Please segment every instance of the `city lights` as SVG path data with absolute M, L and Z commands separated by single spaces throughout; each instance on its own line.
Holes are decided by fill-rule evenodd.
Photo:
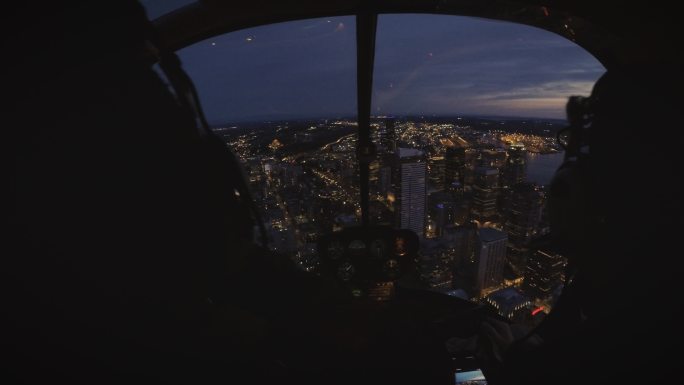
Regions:
M 369 168 L 370 223 L 411 230 L 422 239 L 418 253 L 420 279 L 425 288 L 442 292 L 462 291 L 466 297 L 498 307 L 504 306 L 506 301 L 492 299 L 514 290 L 522 299 L 500 314 L 511 319 L 532 313 L 531 303 L 553 304 L 554 289 L 563 283 L 558 271 L 565 264 L 563 259 L 550 252 L 529 249 L 530 240 L 546 233 L 548 225 L 542 214 L 545 198 L 545 188 L 528 181 L 529 168 L 548 154 L 557 153 L 554 132 L 562 127 L 556 123 L 521 121 L 496 121 L 474 118 L 441 119 L 377 117 L 372 119 L 371 131 L 377 154 Z M 240 159 L 267 228 L 271 248 L 289 256 L 304 270 L 316 273 L 319 267 L 316 243 L 321 236 L 359 225 L 361 216 L 359 167 L 356 152 L 357 145 L 356 122 L 346 119 L 331 120 L 253 123 L 247 126 L 216 129 Z M 346 269 L 344 275 L 355 274 L 353 269 Z M 398 238 L 397 247 L 401 250 L 403 240 Z M 353 250 L 359 249 L 359 245 L 346 245 Z

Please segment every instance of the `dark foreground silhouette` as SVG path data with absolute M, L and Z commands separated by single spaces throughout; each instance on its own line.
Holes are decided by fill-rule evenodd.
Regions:
M 192 115 L 185 111 L 150 67 L 144 44 L 149 32 L 141 7 L 132 1 L 50 5 L 11 9 L 5 51 L 8 81 L 5 135 L 14 153 L 9 242 L 3 308 L 10 383 L 146 383 L 265 382 L 273 376 L 322 383 L 451 383 L 451 365 L 443 344 L 450 334 L 481 332 L 470 318 L 453 321 L 452 329 L 430 328 L 446 306 L 454 313 L 473 311 L 467 303 L 444 305 L 440 298 L 407 290 L 395 304 L 381 307 L 351 301 L 334 283 L 300 272 L 287 260 L 255 246 L 251 239 L 254 220 L 244 196 L 235 197 L 240 177 L 224 145 L 199 131 Z M 681 188 L 677 110 L 679 98 L 669 85 L 679 79 L 674 71 L 637 66 L 616 70 L 602 97 L 606 100 L 591 137 L 591 169 L 582 174 L 587 198 L 575 199 L 576 179 L 559 188 L 563 244 L 574 257 L 577 273 L 558 307 L 537 330 L 544 344 L 512 344 L 500 362 L 486 364 L 492 384 L 675 382 L 678 374 L 676 363 L 682 340 L 677 328 L 681 306 L 678 272 Z

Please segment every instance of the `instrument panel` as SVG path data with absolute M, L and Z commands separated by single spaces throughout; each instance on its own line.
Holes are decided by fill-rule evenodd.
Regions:
M 348 290 L 353 297 L 382 301 L 393 299 L 395 287 L 400 279 L 411 280 L 417 275 L 417 254 L 419 243 L 417 235 L 409 230 L 398 230 L 385 226 L 350 227 L 322 237 L 318 241 L 318 249 L 321 266 L 321 273 L 337 281 Z

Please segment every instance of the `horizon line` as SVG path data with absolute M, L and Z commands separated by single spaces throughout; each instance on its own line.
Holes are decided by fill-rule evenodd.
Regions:
M 388 117 L 399 118 L 475 118 L 487 120 L 520 120 L 543 121 L 567 122 L 567 118 L 557 118 L 526 116 L 504 115 L 468 114 L 446 114 L 442 115 L 434 114 L 407 114 L 403 115 L 395 114 L 387 114 L 383 115 L 371 115 L 371 119 L 380 119 Z M 339 119 L 347 119 L 357 121 L 357 116 L 355 115 L 315 116 L 301 116 L 297 117 L 277 116 L 270 117 L 266 116 L 260 116 L 245 118 L 241 118 L 233 120 L 227 120 L 220 123 L 214 122 L 209 125 L 213 128 L 219 127 L 227 124 L 242 123 L 256 123 L 277 122 L 300 121 L 315 120 L 313 121 Z

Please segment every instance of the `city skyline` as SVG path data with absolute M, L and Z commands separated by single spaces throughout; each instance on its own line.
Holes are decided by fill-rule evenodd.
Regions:
M 537 185 L 536 173 L 527 173 L 528 157 L 547 157 L 557 163 L 564 155 L 555 142 L 555 134 L 563 125 L 566 100 L 570 95 L 587 95 L 605 69 L 584 50 L 561 37 L 527 26 L 463 16 L 409 15 L 379 15 L 375 57 L 371 130 L 378 152 L 371 167 L 368 214 L 372 225 L 411 230 L 420 240 L 415 277 L 421 287 L 486 303 L 503 317 L 533 324 L 540 308 L 548 311 L 562 282 L 557 270 L 564 265 L 561 255 L 550 263 L 527 258 L 538 250 L 530 248 L 531 241 L 549 232 L 543 209 L 546 182 Z M 302 270 L 318 274 L 331 262 L 318 253 L 317 242 L 327 235 L 359 226 L 361 213 L 356 132 L 356 50 L 354 16 L 293 21 L 246 29 L 214 37 L 178 51 L 180 57 L 197 86 L 208 119 L 241 159 L 272 250 L 289 256 Z M 355 281 L 362 266 L 348 260 L 335 262 L 335 277 L 347 283 Z M 339 257 L 346 249 L 359 251 L 369 247 L 362 240 L 328 249 Z M 466 116 L 521 116 L 532 120 L 470 119 Z M 395 270 L 399 261 L 387 260 Z
M 491 304 L 502 317 L 533 323 L 540 309 L 550 309 L 562 281 L 556 270 L 564 261 L 528 266 L 528 255 L 538 249 L 530 247 L 531 241 L 548 233 L 548 218 L 543 214 L 547 182 L 564 155 L 557 143 L 554 134 L 564 126 L 556 121 L 534 122 L 526 120 L 497 121 L 465 118 L 425 120 L 378 118 L 371 121 L 372 139 L 378 149 L 369 169 L 369 227 L 411 231 L 419 241 L 415 263 L 415 282 L 423 288 L 477 301 L 493 298 Z M 331 119 L 258 123 L 214 129 L 240 158 L 263 221 L 271 249 L 289 256 L 301 269 L 316 274 L 332 274 L 350 286 L 358 277 L 356 269 L 365 269 L 352 260 L 338 259 L 349 250 L 366 250 L 371 243 L 357 239 L 351 243 L 320 245 L 329 237 L 359 228 L 361 215 L 357 146 L 356 121 Z M 530 166 L 540 160 L 549 165 L 533 172 Z M 388 260 L 389 266 L 404 266 L 407 261 Z M 524 287 L 525 277 L 531 274 L 536 281 Z M 536 180 L 540 173 L 546 175 L 543 181 Z M 321 256 L 321 247 L 328 251 Z

